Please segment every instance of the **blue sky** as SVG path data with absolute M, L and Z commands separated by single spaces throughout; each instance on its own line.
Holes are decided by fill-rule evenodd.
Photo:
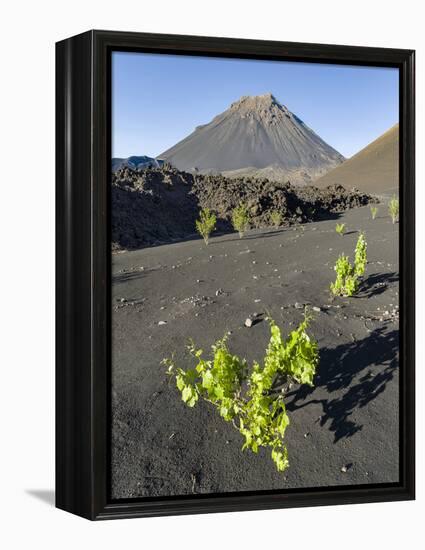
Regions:
M 126 157 L 132 155 L 157 156 L 192 132 L 196 126 L 210 122 L 213 117 L 227 109 L 231 103 L 243 95 L 257 95 L 270 92 L 327 142 L 345 156 L 350 157 L 398 122 L 398 69 L 376 68 L 285 62 L 246 60 L 114 52 L 112 62 L 112 157 Z

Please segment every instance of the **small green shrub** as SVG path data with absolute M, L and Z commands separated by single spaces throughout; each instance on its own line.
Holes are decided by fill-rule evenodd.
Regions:
M 359 279 L 365 272 L 367 261 L 367 244 L 363 233 L 361 233 L 356 244 L 354 264 L 353 266 L 350 262 L 348 256 L 341 254 L 337 260 L 334 269 L 337 275 L 334 283 L 331 283 L 330 288 L 331 292 L 335 295 L 349 297 L 357 292 L 359 285 Z
M 388 206 L 388 210 L 390 215 L 392 219 L 392 223 L 395 224 L 398 219 L 399 215 L 399 199 L 394 195 L 389 202 Z
M 238 231 L 240 238 L 242 238 L 245 232 L 249 226 L 249 212 L 247 206 L 241 203 L 240 205 L 233 210 L 232 215 L 232 224 L 235 230 Z
M 345 223 L 337 223 L 335 229 L 338 234 L 342 236 L 343 234 L 344 236 L 345 228 Z
M 378 212 L 378 208 L 375 206 L 371 205 L 370 208 L 371 213 L 373 221 L 376 217 Z
M 363 276 L 365 272 L 366 268 L 367 260 L 367 244 L 363 233 L 360 233 L 357 242 L 355 251 L 354 272 L 357 277 Z
M 275 228 L 279 228 L 282 222 L 283 218 L 281 211 L 275 210 L 271 212 L 270 216 L 270 220 L 272 224 Z
M 336 278 L 335 283 L 331 283 L 330 287 L 333 294 L 341 296 L 352 296 L 357 290 L 357 277 L 355 276 L 354 269 L 349 260 L 348 256 L 341 254 L 336 263 L 334 269 L 337 275 Z
M 216 218 L 215 214 L 211 212 L 208 208 L 207 208 L 200 211 L 198 220 L 196 220 L 196 228 L 198 232 L 203 238 L 206 245 L 208 245 L 210 233 L 215 230 Z
M 213 405 L 224 420 L 232 423 L 245 439 L 242 450 L 249 449 L 256 454 L 260 447 L 270 448 L 272 458 L 278 471 L 284 471 L 289 465 L 287 451 L 283 441 L 289 419 L 284 402 L 284 392 L 291 382 L 312 385 L 319 359 L 317 344 L 306 332 L 311 318 L 306 314 L 299 326 L 289 334 L 287 339 L 283 340 L 278 326 L 270 319 L 271 337 L 267 348 L 263 366 L 255 361 L 250 372 L 246 360 L 230 353 L 225 338 L 215 343 L 212 347 L 213 358 L 204 360 L 202 349 L 196 349 L 192 342 L 188 348 L 191 355 L 197 362 L 196 367 L 187 371 L 177 367 L 172 359 L 166 359 L 162 362 L 168 367 L 167 373 L 174 378 L 183 401 L 188 407 L 194 407 L 200 398 Z

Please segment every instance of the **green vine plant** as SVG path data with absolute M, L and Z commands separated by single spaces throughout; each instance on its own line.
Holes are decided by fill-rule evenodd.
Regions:
M 291 332 L 286 340 L 282 339 L 281 330 L 272 319 L 269 319 L 271 335 L 262 366 L 255 361 L 251 370 L 248 366 L 246 360 L 229 352 L 226 337 L 212 345 L 212 359 L 204 359 L 202 350 L 196 348 L 193 342 L 187 348 L 197 364 L 193 369 L 185 370 L 176 366 L 173 359 L 164 359 L 162 363 L 167 366 L 167 372 L 175 381 L 184 403 L 189 407 L 194 407 L 200 398 L 210 403 L 224 420 L 232 423 L 244 438 L 242 450 L 249 449 L 256 454 L 260 447 L 270 448 L 271 457 L 278 471 L 283 472 L 289 465 L 287 449 L 284 443 L 285 431 L 289 424 L 289 420 L 284 401 L 285 393 L 292 382 L 312 386 L 319 359 L 317 344 L 307 333 L 311 317 L 305 312 L 304 319 L 295 330 Z
M 354 266 L 350 262 L 348 256 L 341 254 L 337 260 L 334 269 L 337 275 L 335 282 L 330 284 L 330 290 L 334 295 L 339 296 L 349 297 L 357 292 L 359 285 L 359 278 L 363 276 L 365 272 L 367 263 L 367 243 L 363 233 L 361 233 L 358 238 L 355 251 Z
M 342 236 L 344 235 L 345 229 L 345 223 L 337 223 L 335 229 L 338 234 Z
M 270 215 L 270 219 L 271 223 L 276 229 L 280 227 L 282 223 L 283 219 L 282 213 L 278 210 L 273 210 Z
M 399 199 L 394 195 L 391 199 L 388 204 L 388 210 L 393 224 L 395 224 L 399 217 Z
M 216 215 L 207 208 L 204 209 L 199 212 L 199 219 L 195 221 L 197 231 L 203 238 L 206 245 L 208 245 L 209 239 L 210 234 L 215 230 L 216 224 Z
M 344 296 L 348 297 L 353 295 L 357 291 L 358 285 L 358 280 L 354 273 L 354 269 L 349 260 L 348 256 L 341 254 L 338 258 L 334 267 L 336 274 L 336 281 L 330 285 L 331 292 L 336 296 Z
M 364 234 L 360 233 L 356 244 L 354 266 L 354 272 L 357 277 L 363 276 L 365 272 L 367 263 L 367 245 Z
M 234 229 L 239 232 L 239 237 L 242 238 L 244 234 L 249 227 L 249 212 L 247 206 L 242 203 L 233 210 L 232 215 L 232 224 Z

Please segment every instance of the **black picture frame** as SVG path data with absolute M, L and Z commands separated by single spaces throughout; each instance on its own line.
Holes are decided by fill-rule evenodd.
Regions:
M 408 50 L 203 37 L 102 31 L 93 30 L 56 43 L 56 297 L 56 507 L 92 520 L 166 515 L 405 500 L 415 499 L 415 414 L 414 327 L 415 311 L 414 264 L 414 208 L 415 124 L 414 51 Z M 400 333 L 400 483 L 380 485 L 366 485 L 237 494 L 205 495 L 122 501 L 112 501 L 109 496 L 110 356 L 110 234 L 109 211 L 110 157 L 110 60 L 112 50 L 273 60 L 291 60 L 321 63 L 397 67 L 400 72 L 400 310 L 402 319 Z

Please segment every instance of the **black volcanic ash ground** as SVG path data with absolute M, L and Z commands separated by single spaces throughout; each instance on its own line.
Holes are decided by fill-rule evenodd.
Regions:
M 113 410 L 112 493 L 115 498 L 145 497 L 393 482 L 398 481 L 399 425 L 398 396 L 398 225 L 393 225 L 380 204 L 378 218 L 372 222 L 368 206 L 341 212 L 338 221 L 346 223 L 347 234 L 342 237 L 335 233 L 335 220 L 324 220 L 280 229 L 255 229 L 241 239 L 234 233 L 213 237 L 207 248 L 201 238 L 113 255 L 112 311 L 113 315 Z M 230 423 L 225 423 L 208 403 L 201 403 L 191 410 L 182 401 L 178 391 L 165 374 L 161 360 L 176 351 L 176 361 L 184 368 L 193 366 L 182 352 L 190 337 L 206 351 L 214 341 L 229 331 L 229 349 L 252 360 L 262 360 L 269 337 L 269 326 L 263 320 L 248 328 L 244 324 L 248 317 L 269 312 L 286 334 L 301 320 L 303 303 L 319 309 L 309 331 L 318 341 L 321 358 L 313 389 L 294 387 L 286 398 L 291 423 L 286 436 L 291 467 L 284 473 L 277 472 L 266 449 L 256 454 L 241 451 L 242 438 Z M 333 266 L 339 254 L 344 252 L 352 257 L 359 230 L 366 231 L 369 265 L 358 296 L 347 299 L 331 299 L 328 289 L 334 275 Z

